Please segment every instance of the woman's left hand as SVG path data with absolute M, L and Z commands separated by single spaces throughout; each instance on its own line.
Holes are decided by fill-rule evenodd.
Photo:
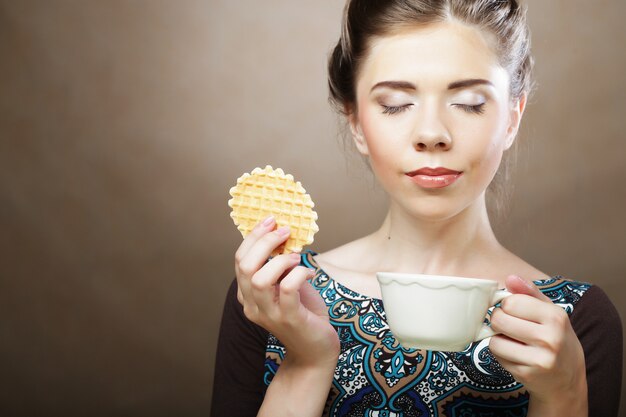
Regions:
M 490 340 L 490 349 L 502 366 L 512 374 L 515 379 L 523 384 L 530 394 L 530 404 L 528 416 L 535 415 L 547 416 L 552 415 L 587 416 L 587 391 L 585 361 L 583 348 L 571 325 L 568 315 L 562 308 L 556 305 L 533 284 L 517 276 L 510 275 L 506 281 L 506 288 L 514 294 L 501 301 L 501 308 L 495 308 L 491 317 L 491 328 L 499 333 Z

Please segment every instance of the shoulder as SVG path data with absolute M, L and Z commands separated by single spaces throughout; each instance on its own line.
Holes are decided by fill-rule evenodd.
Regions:
M 618 311 L 608 296 L 599 286 L 588 283 L 568 280 L 561 277 L 555 277 L 547 280 L 535 281 L 535 283 L 543 293 L 551 299 L 553 303 L 561 307 L 568 313 L 573 328 L 586 352 L 599 349 L 604 350 L 614 348 L 615 352 L 622 352 L 622 324 Z
M 315 261 L 319 267 L 335 278 L 341 278 L 346 275 L 355 275 L 376 269 L 372 250 L 369 246 L 367 236 L 344 244 L 333 249 L 315 254 Z
M 565 308 L 570 315 L 570 322 L 582 346 L 584 352 L 589 396 L 589 410 L 593 410 L 593 416 L 616 416 L 618 410 L 622 377 L 623 345 L 622 323 L 618 312 L 608 296 L 600 287 L 586 283 L 557 279 L 543 283 L 542 291 L 558 304 Z
M 533 281 L 536 286 L 540 289 L 542 293 L 552 300 L 552 302 L 564 308 L 568 314 L 572 314 L 575 306 L 577 306 L 582 297 L 592 288 L 592 284 L 584 282 L 574 281 L 566 279 L 561 276 L 555 276 L 547 278 Z
M 575 281 L 566 279 L 560 276 L 556 276 L 551 278 L 534 281 L 534 284 L 554 303 L 564 308 L 568 314 L 572 315 L 572 320 L 580 320 L 584 315 L 588 318 L 596 317 L 611 321 L 617 321 L 621 323 L 619 315 L 616 308 L 607 295 L 599 286 L 587 282 Z
M 608 357 L 621 359 L 622 351 L 622 326 L 621 319 L 617 310 L 607 295 L 599 286 L 588 283 L 568 280 L 559 277 L 555 277 L 548 280 L 535 281 L 535 283 L 543 293 L 551 299 L 553 303 L 563 308 L 569 314 L 571 324 L 583 347 L 588 362 L 591 354 L 602 362 Z
M 622 343 L 622 325 L 620 316 L 616 308 L 608 296 L 599 286 L 587 284 L 571 283 L 570 285 L 576 292 L 576 285 L 579 284 L 578 289 L 581 293 L 580 298 L 576 304 L 571 316 L 571 321 L 577 333 L 585 334 L 593 332 L 596 333 L 604 333 L 606 337 L 604 341 L 608 338 L 616 342 Z
M 305 266 L 321 270 L 329 278 L 356 293 L 374 298 L 380 298 L 380 288 L 373 272 L 377 270 L 377 263 L 375 257 L 362 238 L 323 253 L 313 255 L 306 258 Z
M 316 259 L 325 264 L 335 265 L 342 268 L 346 268 L 353 265 L 352 260 L 357 259 L 362 259 L 362 255 L 368 251 L 366 238 L 361 238 L 346 243 L 332 249 L 316 254 Z

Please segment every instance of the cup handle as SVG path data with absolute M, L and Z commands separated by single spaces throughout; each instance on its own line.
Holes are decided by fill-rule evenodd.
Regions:
M 483 323 L 481 328 L 474 340 L 476 342 L 495 335 L 498 334 L 488 325 Z M 505 289 L 501 289 L 496 291 L 493 296 L 491 301 L 491 305 L 494 305 L 498 303 L 508 296 L 513 295 L 512 293 Z

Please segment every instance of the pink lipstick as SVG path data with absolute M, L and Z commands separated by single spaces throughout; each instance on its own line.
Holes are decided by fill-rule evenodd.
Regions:
M 462 174 L 462 172 L 440 167 L 435 168 L 423 168 L 406 173 L 414 183 L 424 188 L 441 188 L 446 187 L 454 183 Z

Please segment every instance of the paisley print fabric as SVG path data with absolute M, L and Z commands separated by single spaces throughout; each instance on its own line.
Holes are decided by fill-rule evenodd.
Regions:
M 311 283 L 320 294 L 328 307 L 331 323 L 337 331 L 341 344 L 341 351 L 324 415 L 352 417 L 407 417 L 430 416 L 465 417 L 475 416 L 494 417 L 521 417 L 526 415 L 529 396 L 523 385 L 517 382 L 497 361 L 488 349 L 488 340 L 473 343 L 461 352 L 440 352 L 402 348 L 390 332 L 381 300 L 363 296 L 337 283 L 318 267 L 313 257 L 316 253 L 308 251 L 302 254 L 302 265 L 316 269 L 316 274 Z M 569 281 L 559 276 L 547 280 L 535 282 L 544 294 L 570 314 L 590 284 Z M 269 386 L 285 354 L 285 349 L 277 339 L 270 334 L 267 342 L 264 381 Z

